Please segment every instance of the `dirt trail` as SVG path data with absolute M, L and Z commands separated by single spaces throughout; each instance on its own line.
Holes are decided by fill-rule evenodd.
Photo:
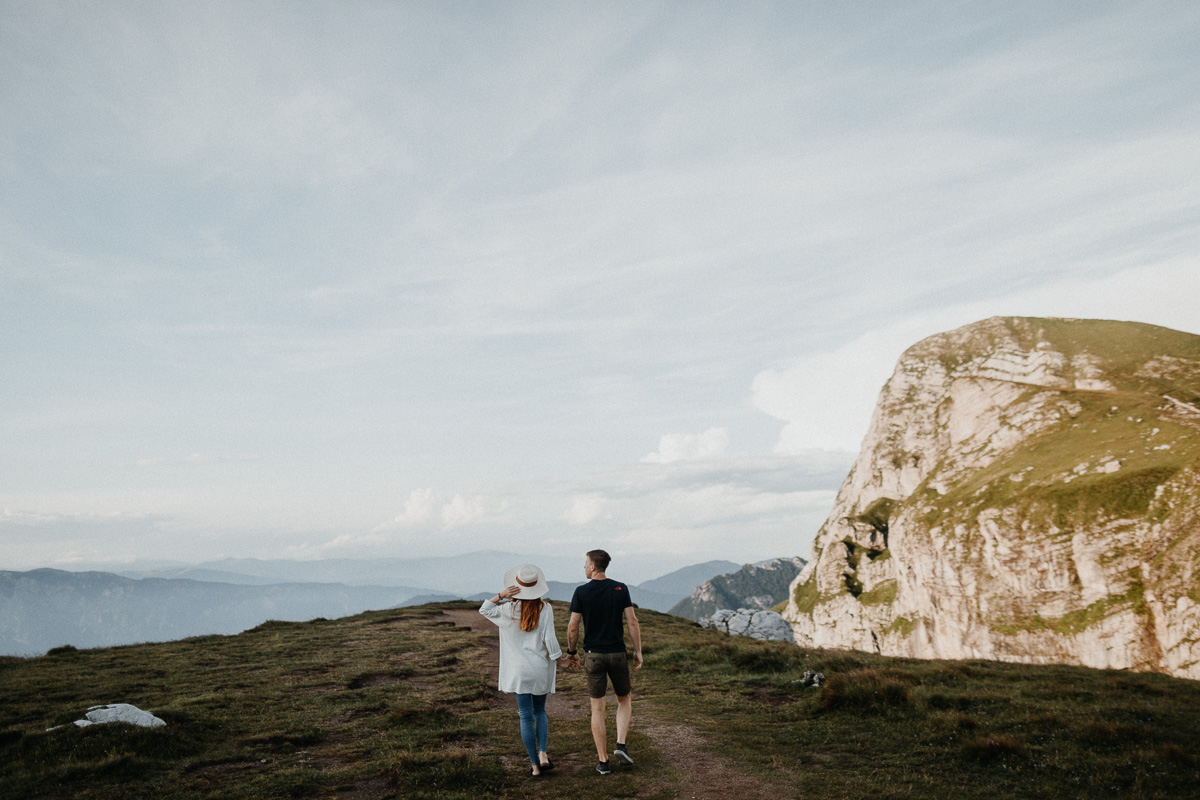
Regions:
M 790 787 L 766 783 L 733 767 L 712 748 L 707 740 L 688 725 L 666 722 L 650 702 L 639 702 L 635 708 L 634 728 L 653 741 L 664 762 L 677 773 L 677 784 L 680 800 L 780 800 L 789 796 Z M 482 634 L 480 643 L 496 654 L 496 665 L 491 674 L 490 686 L 495 687 L 498 674 L 499 642 L 495 626 L 476 611 L 455 609 L 442 612 L 458 625 Z M 589 713 L 589 705 L 583 689 L 560 691 L 547 697 L 547 715 L 554 719 L 567 720 L 585 718 Z M 595 753 L 588 753 L 579 758 L 565 757 L 555 761 L 571 767 L 570 772 L 582 771 L 584 762 L 590 767 Z

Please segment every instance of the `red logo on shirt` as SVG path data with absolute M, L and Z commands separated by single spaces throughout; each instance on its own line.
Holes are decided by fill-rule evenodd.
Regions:
M 617 591 L 621 591 L 622 589 L 622 588 L 618 586 L 613 588 Z

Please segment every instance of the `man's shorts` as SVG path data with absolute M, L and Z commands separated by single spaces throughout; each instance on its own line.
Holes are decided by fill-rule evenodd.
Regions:
M 631 694 L 631 681 L 626 652 L 612 653 L 589 653 L 584 654 L 583 665 L 590 697 L 600 699 L 605 697 L 607 690 L 607 682 L 610 677 L 616 695 L 622 697 Z

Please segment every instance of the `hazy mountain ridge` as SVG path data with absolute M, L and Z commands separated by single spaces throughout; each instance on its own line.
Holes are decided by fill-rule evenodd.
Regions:
M 369 585 L 328 582 L 267 582 L 282 573 L 324 577 L 349 574 L 411 576 L 424 569 L 423 579 L 440 580 L 455 557 L 414 560 L 392 559 L 381 564 L 339 559 L 331 563 L 241 560 L 191 567 L 165 567 L 154 573 L 196 577 L 132 577 L 99 571 L 78 572 L 44 569 L 22 572 L 0 571 L 0 655 L 35 655 L 66 643 L 81 648 L 178 639 L 197 635 L 238 633 L 271 619 L 301 621 L 319 617 L 338 618 L 371 610 L 456 599 L 480 600 L 497 592 L 504 572 L 495 565 L 520 563 L 520 556 L 506 553 L 476 553 L 465 556 L 454 580 L 456 586 L 468 586 L 469 592 L 443 586 Z M 631 584 L 631 594 L 637 606 L 665 612 L 687 592 L 658 591 Z M 646 583 L 668 589 L 694 577 L 702 579 L 729 562 L 718 561 L 683 568 Z M 575 583 L 551 580 L 548 599 L 566 605 L 583 578 Z M 199 580 L 200 576 L 230 577 L 228 581 Z M 234 568 L 247 570 L 249 574 L 233 572 Z
M 235 634 L 271 619 L 302 621 L 319 617 L 343 617 L 367 610 L 398 606 L 427 590 L 401 587 L 355 586 L 327 583 L 305 583 L 246 585 L 178 579 L 133 579 L 102 572 L 78 573 L 47 569 L 24 572 L 0 571 L 0 655 L 32 655 L 66 644 L 82 648 L 179 639 L 202 634 Z
M 977 658 L 1153 670 L 1200 679 L 1200 384 L 1200 336 L 1144 324 L 1093 320 L 994 318 L 924 340 L 905 352 L 882 392 L 861 451 L 814 543 L 812 560 L 794 583 L 785 613 L 801 644 L 859 649 L 912 657 Z
M 710 616 L 719 609 L 749 608 L 754 609 L 770 609 L 787 599 L 791 583 L 807 563 L 804 559 L 793 557 L 773 559 L 755 564 L 747 564 L 735 571 L 715 576 L 696 587 L 688 596 L 669 609 L 669 613 L 694 620 Z

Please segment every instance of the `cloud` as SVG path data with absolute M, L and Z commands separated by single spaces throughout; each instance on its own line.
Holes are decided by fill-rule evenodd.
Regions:
M 596 519 L 604 508 L 605 500 L 601 495 L 593 494 L 579 495 L 572 498 L 570 507 L 563 517 L 566 522 L 573 526 L 581 526 L 586 525 Z
M 431 488 L 412 489 L 405 504 L 404 510 L 389 523 L 394 526 L 409 527 L 426 523 L 433 518 L 436 510 L 437 500 L 436 492 Z
M 642 463 L 666 464 L 678 461 L 704 459 L 715 457 L 724 453 L 729 443 L 729 429 L 715 427 L 698 434 L 666 434 L 661 437 L 658 450 L 641 458 Z
M 132 464 L 137 467 L 151 467 L 189 465 L 219 465 L 263 461 L 265 456 L 259 455 L 225 456 L 209 455 L 198 453 L 193 453 L 182 457 L 169 457 L 140 459 Z
M 482 497 L 468 498 L 460 494 L 455 494 L 449 501 L 444 504 L 441 510 L 441 520 L 445 529 L 460 527 L 475 522 L 484 517 L 487 512 Z
M 784 422 L 774 452 L 793 455 L 809 448 L 857 450 L 867 430 L 878 395 L 904 350 L 926 337 L 993 316 L 1044 316 L 1111 319 L 1145 322 L 1200 333 L 1200 258 L 1187 257 L 1158 262 L 1097 278 L 1068 278 L 1040 288 L 975 302 L 955 304 L 921 314 L 911 314 L 890 325 L 862 334 L 831 351 L 800 357 L 787 364 L 760 372 L 751 383 L 751 401 L 757 409 Z

